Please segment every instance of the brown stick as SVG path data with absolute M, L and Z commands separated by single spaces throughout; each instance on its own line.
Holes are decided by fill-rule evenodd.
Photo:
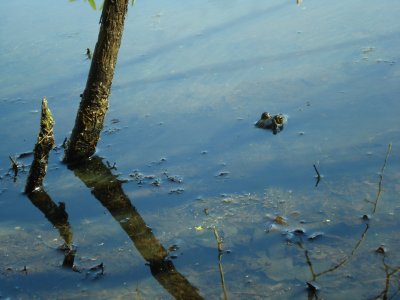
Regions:
M 37 142 L 34 148 L 34 158 L 30 170 L 25 189 L 25 193 L 29 194 L 37 188 L 42 186 L 44 178 L 46 174 L 48 161 L 49 152 L 53 148 L 55 143 L 53 129 L 54 121 L 48 106 L 45 96 L 42 101 L 40 129 Z

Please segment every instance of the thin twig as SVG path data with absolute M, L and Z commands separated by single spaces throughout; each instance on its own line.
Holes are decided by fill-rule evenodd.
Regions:
M 11 156 L 9 156 L 9 158 L 12 164 L 12 168 L 15 174 L 19 173 L 18 172 L 18 164 L 16 160 L 17 159 L 15 159 Z
M 367 223 L 366 226 L 359 239 L 353 248 L 350 254 L 345 257 L 342 261 L 332 267 L 318 273 L 315 273 L 312 263 L 311 259 L 307 250 L 303 246 L 302 244 L 299 244 L 300 248 L 302 248 L 305 252 L 306 261 L 310 268 L 310 272 L 314 281 L 320 276 L 334 271 L 339 268 L 345 264 L 355 255 L 357 250 L 365 239 L 366 239 L 367 233 L 370 227 Z M 392 143 L 389 143 L 388 148 L 385 159 L 383 165 L 381 169 L 377 195 L 374 203 L 373 215 L 376 211 L 377 207 L 382 191 L 382 184 L 384 171 L 387 163 L 388 158 L 391 152 L 392 147 Z M 314 163 L 314 168 L 317 174 L 317 180 L 321 178 L 321 176 Z
M 218 263 L 220 276 L 221 282 L 222 287 L 224 296 L 224 300 L 228 300 L 227 292 L 224 278 L 224 274 L 222 266 L 222 256 L 223 252 L 222 247 L 222 241 L 217 231 L 216 227 L 213 227 L 214 235 L 217 242 L 218 254 Z
M 388 148 L 385 159 L 380 172 L 379 177 L 378 190 L 374 204 L 373 213 L 375 213 L 377 208 L 378 202 L 381 196 L 382 190 L 382 184 L 384 172 L 387 162 L 389 156 L 391 152 L 392 147 L 392 143 L 389 143 Z
M 366 224 L 366 227 L 360 237 L 360 238 L 355 245 L 352 250 L 350 254 L 337 264 L 330 268 L 318 273 L 312 275 L 316 278 L 327 273 L 333 272 L 334 271 L 339 268 L 345 264 L 355 255 L 356 251 L 360 246 L 365 239 L 368 231 L 370 227 L 368 226 L 370 225 Z
M 316 177 L 317 179 L 316 184 L 315 186 L 317 187 L 321 179 L 321 176 L 315 164 L 313 164 L 314 169 L 317 175 Z
M 217 242 L 218 251 L 220 252 L 224 251 L 222 249 L 222 244 L 223 244 L 221 239 L 215 227 L 213 227 L 214 235 Z
M 315 164 L 313 164 L 313 166 L 317 175 L 317 179 L 320 180 L 321 178 L 321 176 Z
M 14 172 L 14 183 L 16 180 L 16 178 L 18 174 L 18 162 L 11 156 L 9 156 L 9 158 L 11 161 L 12 165 L 12 169 Z

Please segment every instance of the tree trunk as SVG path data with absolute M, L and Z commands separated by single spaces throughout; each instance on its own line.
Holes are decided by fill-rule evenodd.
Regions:
M 101 24 L 97 43 L 94 52 L 86 86 L 82 96 L 74 127 L 66 148 L 64 161 L 68 163 L 76 162 L 82 159 L 87 158 L 95 153 L 97 143 L 99 139 L 108 107 L 108 99 L 110 92 L 113 77 L 124 26 L 124 22 L 129 0 L 105 0 L 100 21 Z

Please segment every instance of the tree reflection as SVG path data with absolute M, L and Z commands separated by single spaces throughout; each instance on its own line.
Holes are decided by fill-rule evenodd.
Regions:
M 73 239 L 73 234 L 72 229 L 68 221 L 68 215 L 65 209 L 65 204 L 61 201 L 57 206 L 53 201 L 46 191 L 41 187 L 27 194 L 33 205 L 37 207 L 45 216 L 48 220 L 58 231 L 60 236 L 64 242 L 64 245 L 61 246 L 59 250 L 63 250 L 65 255 L 63 263 L 63 267 L 73 268 L 74 260 L 76 252 L 72 245 Z
M 110 171 L 114 168 L 104 165 L 100 157 L 95 156 L 75 163 L 68 164 L 68 168 L 90 189 L 92 193 L 110 213 L 128 235 L 139 252 L 148 263 L 153 277 L 176 299 L 204 299 L 199 294 L 197 289 L 193 286 L 189 282 L 183 275 L 178 272 L 172 262 L 168 257 L 168 252 L 159 242 L 124 192 L 122 188 L 122 182 Z M 73 268 L 76 250 L 72 246 L 73 237 L 64 203 L 55 204 L 42 186 L 47 169 L 49 153 L 54 146 L 53 121 L 45 97 L 42 102 L 41 127 L 34 150 L 34 158 L 27 181 L 25 191 L 30 200 L 38 209 L 42 211 L 51 224 L 58 230 L 61 237 L 65 243 L 61 248 L 65 254 L 63 266 Z M 103 263 L 94 268 L 101 268 L 101 275 L 103 271 Z
M 100 157 L 96 156 L 76 164 L 68 166 L 74 173 L 87 187 L 91 189 L 92 193 L 110 213 L 126 233 L 132 241 L 136 248 L 149 265 L 151 273 L 158 282 L 176 299 L 203 299 L 196 288 L 181 274 L 177 271 L 173 263 L 168 257 L 168 252 L 157 239 L 152 232 L 124 192 L 122 188 L 122 182 L 112 173 L 110 168 L 105 165 Z M 65 244 L 59 249 L 64 250 L 65 255 L 63 266 L 72 268 L 74 264 L 74 260 L 76 251 L 72 246 L 73 235 L 71 227 L 68 221 L 68 215 L 65 209 L 65 204 L 61 202 L 57 206 L 42 186 L 27 194 L 32 203 L 42 212 L 49 221 L 58 231 Z
M 69 165 L 69 167 L 80 180 L 90 189 L 92 193 L 109 212 L 120 225 L 127 234 L 141 255 L 149 264 L 151 273 L 158 282 L 176 299 L 203 299 L 198 292 L 183 275 L 178 272 L 170 259 L 168 259 L 168 252 L 157 239 L 152 232 L 124 192 L 122 188 L 122 182 L 111 172 L 111 168 L 107 167 L 97 155 L 78 164 Z
M 31 201 L 45 216 L 54 227 L 58 230 L 61 237 L 64 241 L 64 245 L 60 248 L 64 251 L 65 256 L 63 266 L 72 268 L 74 262 L 75 252 L 72 248 L 72 241 L 73 237 L 71 227 L 68 221 L 68 215 L 66 212 L 64 203 L 60 201 L 59 205 L 55 204 L 51 198 L 44 189 L 43 185 L 43 181 L 46 175 L 49 155 L 50 150 L 54 147 L 54 134 L 53 129 L 54 121 L 50 110 L 49 110 L 46 98 L 44 97 L 42 101 L 41 110 L 40 128 L 36 144 L 33 151 L 34 157 L 27 180 L 25 188 L 25 192 Z

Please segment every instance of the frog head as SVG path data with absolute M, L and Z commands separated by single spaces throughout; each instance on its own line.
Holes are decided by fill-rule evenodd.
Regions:
M 262 120 L 266 120 L 271 118 L 271 116 L 269 112 L 263 112 L 260 119 Z

